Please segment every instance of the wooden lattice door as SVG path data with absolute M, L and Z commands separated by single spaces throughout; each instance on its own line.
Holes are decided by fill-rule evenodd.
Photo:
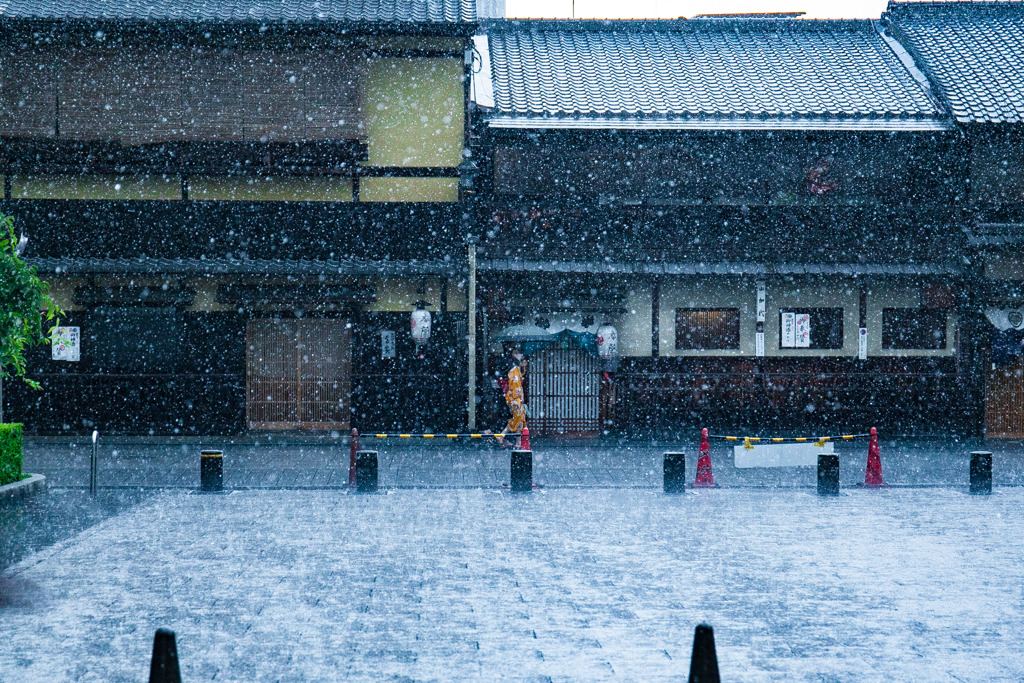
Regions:
M 351 333 L 346 321 L 337 319 L 281 320 L 250 320 L 247 329 L 247 422 L 250 429 L 276 430 L 289 429 L 348 429 L 350 423 Z
M 600 378 L 597 359 L 580 349 L 546 349 L 536 353 L 530 360 L 529 374 L 530 378 L 529 404 L 531 415 L 528 424 L 533 434 L 591 435 L 600 431 L 599 408 Z
M 1024 356 L 1003 367 L 990 367 L 986 383 L 985 409 L 986 413 L 986 435 L 993 438 L 1024 438 Z

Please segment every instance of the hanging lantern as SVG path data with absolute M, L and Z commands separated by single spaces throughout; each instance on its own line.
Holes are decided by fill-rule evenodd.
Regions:
M 606 360 L 612 359 L 617 356 L 617 329 L 609 323 L 604 323 L 597 331 L 597 347 L 599 357 Z
M 416 309 L 412 311 L 410 319 L 411 331 L 411 335 L 417 347 L 425 344 L 429 341 L 431 334 L 431 326 L 432 320 L 431 313 L 423 308 L 421 303 L 418 303 Z

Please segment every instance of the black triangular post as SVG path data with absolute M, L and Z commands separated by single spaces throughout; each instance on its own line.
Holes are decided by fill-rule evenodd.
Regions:
M 688 683 L 720 683 L 720 679 L 713 633 L 713 628 L 706 624 L 700 624 L 696 627 Z
M 175 640 L 175 632 L 160 627 L 155 634 L 149 682 L 154 683 L 181 683 L 181 679 Z

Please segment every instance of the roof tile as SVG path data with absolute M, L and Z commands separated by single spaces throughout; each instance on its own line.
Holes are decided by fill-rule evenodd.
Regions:
M 541 117 L 780 117 L 857 118 L 886 117 L 940 118 L 942 114 L 923 86 L 914 79 L 870 21 L 715 20 L 706 21 L 612 22 L 575 22 L 542 21 L 497 23 L 488 28 L 496 114 Z
M 171 21 L 188 22 L 346 22 L 451 23 L 476 21 L 475 0 L 309 0 L 305 2 L 285 2 L 277 0 L 202 0 L 194 2 L 177 0 L 81 0 L 74 2 L 59 0 L 0 0 L 0 17 L 11 19 Z
M 962 122 L 999 121 L 1024 122 L 1024 41 L 1024 2 L 969 2 L 925 2 L 891 3 L 886 18 L 921 65 L 943 93 L 956 117 Z

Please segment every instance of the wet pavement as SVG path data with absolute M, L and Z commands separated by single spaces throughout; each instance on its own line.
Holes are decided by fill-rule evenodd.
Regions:
M 259 442 L 224 439 L 184 443 L 158 440 L 143 444 L 137 440 L 101 441 L 99 448 L 99 487 L 197 487 L 199 483 L 199 453 L 210 446 L 224 450 L 224 481 L 227 488 L 347 488 L 350 451 L 348 437 L 296 443 L 280 437 Z M 548 488 L 581 487 L 660 488 L 664 451 L 685 451 L 687 473 L 691 482 L 696 472 L 697 437 L 690 441 L 533 439 L 535 483 Z M 509 452 L 488 441 L 409 440 L 363 437 L 363 448 L 378 450 L 380 485 L 392 488 L 429 487 L 446 488 L 499 487 L 509 482 Z M 1020 441 L 978 440 L 901 439 L 881 442 L 883 472 L 887 483 L 899 486 L 967 486 L 970 450 L 992 450 L 995 486 L 1024 485 L 1024 445 Z M 88 487 L 91 444 L 82 442 L 28 440 L 25 446 L 24 471 L 45 474 L 51 487 Z M 764 468 L 740 469 L 733 466 L 733 448 L 718 440 L 711 444 L 715 481 L 724 487 L 813 487 L 816 483 L 815 468 Z M 841 459 L 841 481 L 845 487 L 864 481 L 868 442 L 864 440 L 835 444 Z
M 1024 666 L 1024 533 L 1024 487 L 997 488 L 991 496 L 972 496 L 951 488 L 846 489 L 837 499 L 798 489 L 723 488 L 670 496 L 646 489 L 544 489 L 522 496 L 497 489 L 393 490 L 374 496 L 341 491 L 249 490 L 210 496 L 183 490 L 153 491 L 146 500 L 16 563 L 0 575 L 8 600 L 0 609 L 0 680 L 25 681 L 79 680 L 136 681 L 145 678 L 156 627 L 176 630 L 184 681 L 381 679 L 660 680 L 687 676 L 694 624 L 705 620 L 714 626 L 723 681 L 1018 681 Z
M 137 504 L 154 493 L 141 490 L 101 490 L 94 496 L 90 496 L 87 490 L 57 488 L 41 494 L 0 501 L 0 570 L 52 544 L 75 535 Z M 0 605 L 5 600 L 0 587 Z
M 508 492 L 509 452 L 487 443 L 363 440 L 380 453 L 382 494 L 363 496 L 348 492 L 348 439 L 306 441 L 100 442 L 99 493 L 88 495 L 89 444 L 27 440 L 24 470 L 46 474 L 50 492 L 0 503 L 0 680 L 138 680 L 145 677 L 154 629 L 162 625 L 177 630 L 186 680 L 309 680 L 401 678 L 652 679 L 686 676 L 694 624 L 705 618 L 715 626 L 724 680 L 1018 680 L 1024 659 L 1017 645 L 1024 634 L 1024 485 L 1024 444 L 1008 441 L 882 440 L 882 459 L 888 490 L 860 490 L 868 442 L 839 444 L 844 492 L 837 500 L 815 496 L 815 468 L 735 468 L 730 446 L 713 443 L 714 476 L 722 488 L 669 497 L 661 493 L 663 451 L 685 450 L 689 481 L 696 471 L 696 445 L 642 440 L 567 441 L 534 439 L 536 491 L 526 497 Z M 995 493 L 990 496 L 966 496 L 968 453 L 980 449 L 993 451 Z M 210 446 L 225 452 L 225 494 L 199 494 L 199 451 Z

